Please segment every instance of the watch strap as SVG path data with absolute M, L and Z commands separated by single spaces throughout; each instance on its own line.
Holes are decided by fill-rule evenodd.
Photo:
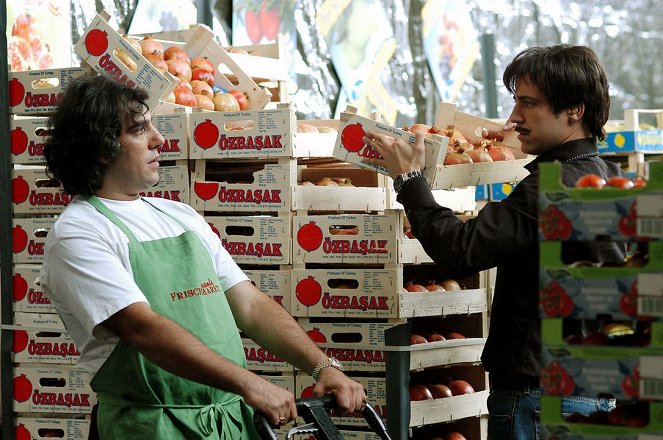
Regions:
M 317 382 L 320 374 L 324 369 L 328 367 L 332 367 L 338 369 L 339 371 L 343 371 L 343 369 L 339 362 L 335 358 L 331 357 L 322 361 L 316 365 L 311 375 L 314 381 Z
M 419 170 L 416 170 L 402 173 L 397 176 L 395 181 L 394 188 L 397 193 L 402 190 L 406 183 L 416 178 L 423 177 L 423 173 Z M 399 180 L 398 185 L 396 185 L 396 180 Z

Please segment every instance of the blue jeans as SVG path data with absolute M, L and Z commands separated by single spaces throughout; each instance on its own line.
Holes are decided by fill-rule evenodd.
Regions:
M 541 438 L 539 417 L 540 409 L 540 389 L 511 390 L 505 389 L 497 389 L 490 392 L 487 402 L 489 415 L 488 424 L 488 440 L 533 440 Z M 614 399 L 598 399 L 580 396 L 565 396 L 562 401 L 562 414 L 577 413 L 588 415 L 596 411 L 610 411 L 615 405 Z

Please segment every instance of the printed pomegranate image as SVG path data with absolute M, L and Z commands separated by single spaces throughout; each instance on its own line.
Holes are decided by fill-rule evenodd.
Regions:
M 23 101 L 25 94 L 25 90 L 23 85 L 18 79 L 14 78 L 9 81 L 9 102 L 10 106 L 15 106 L 19 104 Z
M 18 273 L 13 276 L 12 280 L 13 296 L 14 301 L 17 302 L 21 301 L 26 295 L 28 291 L 29 286 L 27 281 Z
M 85 37 L 85 46 L 88 53 L 94 56 L 100 56 L 105 53 L 108 47 L 108 36 L 106 32 L 99 29 L 92 29 Z
M 28 333 L 23 330 L 15 330 L 13 333 L 12 350 L 15 354 L 23 351 L 27 347 L 29 339 Z
M 327 340 L 324 334 L 317 328 L 313 328 L 313 329 L 306 332 L 310 339 L 317 343 L 325 343 L 328 341 Z
M 296 296 L 299 302 L 304 305 L 308 307 L 314 305 L 318 303 L 322 295 L 322 289 L 320 285 L 313 276 L 309 276 L 306 278 L 301 280 L 297 283 L 296 290 Z
M 358 152 L 364 147 L 364 143 L 362 139 L 365 134 L 362 124 L 358 123 L 348 125 L 343 128 L 341 135 L 341 142 L 345 149 L 351 152 Z
M 17 155 L 21 154 L 27 149 L 28 143 L 28 138 L 27 134 L 23 131 L 21 127 L 17 127 L 11 131 L 11 150 L 12 154 Z
M 21 374 L 13 379 L 13 395 L 14 399 L 18 402 L 22 402 L 27 401 L 30 397 L 32 393 L 32 384 L 25 374 Z
M 196 195 L 200 198 L 205 201 L 210 200 L 215 197 L 218 191 L 219 185 L 217 182 L 202 182 L 194 181 L 194 191 Z
M 208 223 L 208 224 L 212 230 L 216 235 L 220 237 L 220 232 L 212 223 Z
M 32 439 L 31 434 L 27 428 L 22 424 L 19 424 L 19 425 L 15 427 L 15 440 L 30 440 Z
M 27 246 L 29 237 L 27 233 L 20 225 L 16 225 L 12 230 L 12 235 L 13 253 L 19 253 L 25 250 Z
M 19 204 L 24 202 L 27 200 L 29 193 L 29 184 L 22 176 L 18 176 L 12 179 L 12 203 Z
M 302 390 L 300 397 L 302 398 L 306 398 L 313 397 L 313 386 L 309 386 Z
M 209 149 L 217 143 L 219 136 L 219 130 L 217 126 L 208 119 L 203 122 L 197 125 L 194 131 L 194 142 L 200 147 L 204 149 Z
M 300 246 L 305 250 L 309 252 L 313 251 L 319 248 L 322 243 L 323 239 L 323 234 L 321 228 L 313 221 L 312 221 L 300 227 L 297 233 L 297 241 Z

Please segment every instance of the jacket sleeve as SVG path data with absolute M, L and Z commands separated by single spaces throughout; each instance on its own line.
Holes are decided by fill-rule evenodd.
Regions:
M 538 188 L 534 176 L 529 176 L 518 184 L 508 198 L 501 202 L 490 202 L 479 212 L 477 217 L 463 222 L 449 209 L 438 204 L 434 198 L 424 179 L 416 179 L 409 183 L 399 192 L 397 200 L 403 205 L 414 235 L 422 244 L 425 251 L 440 267 L 444 275 L 452 277 L 463 277 L 498 265 L 506 259 L 538 244 L 537 227 Z

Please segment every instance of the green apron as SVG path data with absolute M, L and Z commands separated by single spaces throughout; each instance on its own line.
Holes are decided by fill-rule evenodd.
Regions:
M 90 383 L 99 401 L 97 420 L 101 440 L 133 438 L 167 440 L 182 439 L 224 439 L 231 440 L 257 438 L 252 422 L 252 410 L 239 395 L 197 383 L 172 374 L 154 364 L 129 345 L 121 340 Z M 189 230 L 178 220 L 146 202 L 181 225 L 185 231 L 181 236 L 143 242 L 139 242 L 125 224 L 96 197 L 92 196 L 87 199 L 94 207 L 122 230 L 129 238 L 129 254 L 134 280 L 148 300 L 152 310 L 174 321 L 197 337 L 207 346 L 232 362 L 245 367 L 246 361 L 242 343 L 231 311 L 208 252 L 193 231 Z

